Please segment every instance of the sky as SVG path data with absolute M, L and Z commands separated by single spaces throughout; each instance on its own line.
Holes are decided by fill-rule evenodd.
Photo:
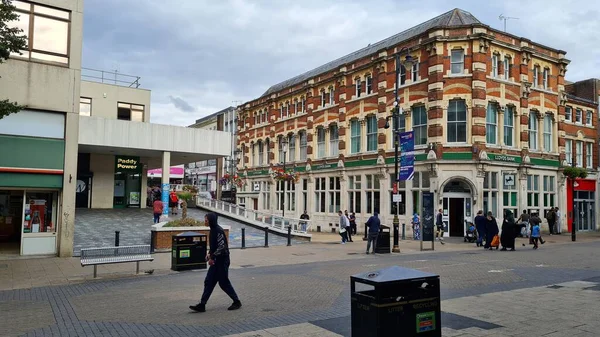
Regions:
M 504 22 L 499 19 L 499 15 L 518 18 L 507 21 L 507 32 L 566 52 L 572 63 L 568 66 L 567 80 L 574 81 L 600 76 L 600 1 L 562 0 L 445 1 L 441 0 L 173 0 L 85 0 L 84 17 L 83 67 L 112 71 L 141 77 L 140 87 L 152 90 L 151 123 L 186 126 L 209 114 L 259 97 L 271 86 L 402 31 L 455 8 L 466 10 L 492 28 L 503 29 Z

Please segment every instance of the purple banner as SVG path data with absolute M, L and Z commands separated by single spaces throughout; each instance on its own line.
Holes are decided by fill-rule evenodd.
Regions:
M 399 180 L 402 181 L 408 180 L 412 180 L 414 175 L 414 134 L 412 130 L 408 132 L 403 132 L 398 135 L 399 139 L 400 149 L 400 161 Z

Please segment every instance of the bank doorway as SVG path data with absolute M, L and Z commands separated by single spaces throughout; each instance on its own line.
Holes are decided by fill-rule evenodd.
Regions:
M 591 231 L 596 229 L 595 220 L 595 192 L 577 191 L 576 195 L 575 204 L 576 207 L 575 212 L 575 221 L 576 227 L 578 231 Z
M 444 236 L 459 237 L 463 237 L 466 232 L 466 222 L 472 221 L 472 199 L 470 187 L 463 180 L 453 180 L 444 185 L 443 200 L 443 214 L 442 218 L 444 223 Z

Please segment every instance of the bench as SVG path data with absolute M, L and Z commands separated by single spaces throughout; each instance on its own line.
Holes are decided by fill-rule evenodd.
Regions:
M 143 261 L 153 261 L 154 259 L 150 253 L 150 245 L 136 245 L 132 246 L 105 247 L 81 249 L 81 263 L 82 267 L 93 265 L 94 267 L 94 278 L 97 278 L 97 265 L 119 263 L 136 262 L 136 274 L 139 274 L 139 263 Z

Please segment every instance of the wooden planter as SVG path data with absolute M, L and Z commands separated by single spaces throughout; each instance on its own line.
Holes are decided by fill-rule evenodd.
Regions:
M 155 252 L 166 252 L 171 251 L 172 236 L 180 234 L 186 232 L 195 232 L 203 234 L 209 236 L 210 228 L 206 226 L 190 227 L 162 227 L 168 223 L 164 222 L 152 226 L 151 246 L 154 247 Z M 230 226 L 222 226 L 224 230 L 227 237 L 229 237 Z

